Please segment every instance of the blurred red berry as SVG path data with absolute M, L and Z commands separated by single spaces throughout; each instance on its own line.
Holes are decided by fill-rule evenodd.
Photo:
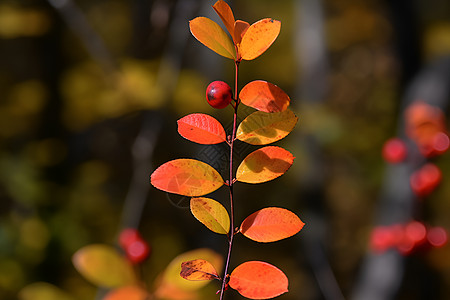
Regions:
M 440 183 L 442 179 L 442 174 L 439 168 L 435 164 L 429 163 L 423 166 L 418 170 L 411 175 L 410 180 L 411 187 L 413 191 L 417 196 L 422 197 L 426 196 L 433 192 Z
M 119 236 L 119 245 L 124 249 L 134 242 L 139 239 L 141 239 L 141 236 L 137 229 L 131 228 L 127 228 L 122 230 Z
M 412 253 L 416 249 L 424 243 L 426 239 L 426 228 L 424 224 L 420 222 L 416 221 L 412 221 L 407 224 L 403 226 L 403 233 L 401 237 L 397 243 L 397 249 L 400 253 L 404 255 L 408 255 Z
M 140 239 L 138 239 L 130 244 L 124 249 L 127 256 L 131 263 L 136 264 L 141 263 L 146 259 L 147 259 L 150 253 L 150 247 L 144 240 Z
M 429 228 L 427 235 L 427 239 L 430 244 L 431 245 L 435 247 L 440 247 L 444 246 L 447 242 L 448 240 L 448 236 L 447 232 L 444 228 L 440 227 L 435 227 L 430 229 Z
M 383 157 L 387 162 L 392 163 L 398 163 L 402 161 L 406 158 L 407 154 L 407 149 L 406 145 L 403 140 L 402 140 L 398 138 L 391 138 L 385 142 L 382 149 L 382 153 Z
M 441 154 L 445 152 L 449 149 L 450 144 L 450 140 L 447 134 L 443 132 L 439 132 L 435 134 L 432 139 L 432 147 L 435 154 Z
M 222 81 L 212 81 L 208 86 L 206 90 L 206 97 L 209 104 L 213 107 L 218 109 L 222 109 L 229 105 L 233 98 L 231 87 L 226 83 Z
M 392 246 L 391 243 L 390 233 L 388 232 L 388 228 L 383 226 L 378 226 L 380 227 L 375 227 L 372 231 L 370 241 L 370 246 L 373 251 L 378 252 L 382 252 L 386 250 L 390 247 Z
M 135 264 L 143 262 L 149 256 L 150 252 L 150 247 L 147 243 L 142 237 L 138 230 L 131 228 L 127 228 L 122 230 L 119 236 L 119 244 L 123 249 L 127 257 L 131 263 Z
M 415 244 L 417 245 L 423 243 L 426 239 L 427 231 L 425 226 L 423 223 L 416 221 L 410 221 L 405 227 L 405 236 Z
M 410 107 L 405 112 L 406 133 L 417 145 L 421 153 L 426 157 L 430 157 L 441 154 L 449 148 L 450 142 L 446 132 L 446 120 L 444 112 L 439 107 L 433 106 L 421 101 L 417 101 L 410 105 Z

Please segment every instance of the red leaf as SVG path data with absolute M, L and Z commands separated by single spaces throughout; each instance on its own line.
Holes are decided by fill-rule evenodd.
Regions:
M 283 208 L 273 207 L 264 208 L 248 216 L 241 224 L 240 231 L 246 237 L 258 242 L 272 242 L 287 238 L 296 234 L 303 228 L 304 224 L 299 217 L 289 210 Z
M 197 259 L 189 261 L 183 262 L 181 265 L 181 269 L 180 276 L 187 280 L 196 281 L 219 279 L 219 276 L 213 265 L 207 261 L 202 259 Z
M 224 184 L 223 180 L 219 173 L 214 168 L 207 164 L 194 159 L 177 159 L 165 163 L 154 171 L 151 176 L 151 184 L 155 187 L 166 192 L 178 194 L 186 196 L 201 196 L 213 192 Z
M 271 113 L 276 112 L 280 112 L 286 110 L 290 103 L 290 98 L 282 89 L 275 85 L 266 81 L 260 80 L 255 80 L 245 85 L 240 92 L 239 97 L 240 101 L 247 106 L 249 106 L 258 110 Z
M 195 114 L 190 114 L 182 118 L 177 121 L 178 127 L 178 131 L 180 135 L 189 140 L 201 144 L 217 144 L 226 141 L 226 134 L 224 129 L 220 122 L 213 117 L 206 114 L 198 113 L 193 113 Z
M 251 153 L 242 161 L 237 170 L 236 175 L 236 179 L 241 182 L 252 183 L 261 183 L 272 180 L 284 174 L 290 167 L 293 163 L 294 157 L 290 152 L 280 147 L 274 146 L 266 146 Z
M 250 261 L 242 264 L 235 268 L 231 274 L 229 283 L 230 287 L 238 291 L 243 296 L 252 299 L 269 299 L 280 295 L 288 291 L 288 279 L 284 273 L 276 267 L 268 263 L 259 261 Z

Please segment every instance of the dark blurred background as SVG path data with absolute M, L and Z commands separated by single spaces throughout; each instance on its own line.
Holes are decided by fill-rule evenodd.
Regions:
M 22 288 L 34 282 L 46 282 L 56 286 L 76 299 L 98 299 L 98 289 L 85 280 L 72 266 L 71 257 L 79 248 L 92 243 L 115 244 L 120 230 L 125 227 L 137 227 L 153 248 L 152 256 L 144 266 L 146 279 L 150 284 L 176 254 L 195 248 L 209 247 L 225 255 L 226 243 L 223 237 L 210 232 L 194 219 L 188 209 L 188 199 L 164 193 L 150 186 L 148 177 L 156 167 L 169 160 L 184 157 L 201 159 L 225 173 L 226 147 L 196 145 L 185 140 L 176 133 L 176 120 L 189 113 L 202 112 L 212 114 L 229 129 L 233 110 L 214 111 L 205 100 L 205 88 L 212 79 L 233 82 L 233 63 L 207 49 L 190 35 L 188 21 L 201 14 L 221 23 L 211 7 L 215 1 L 175 0 L 1 0 L 0 5 L 0 299 L 15 299 Z M 263 79 L 278 85 L 290 95 L 292 108 L 300 118 L 295 131 L 278 143 L 297 156 L 294 165 L 283 177 L 262 185 L 236 184 L 236 219 L 240 220 L 261 207 L 280 206 L 295 211 L 307 225 L 293 238 L 271 244 L 260 244 L 238 237 L 234 247 L 232 266 L 247 260 L 265 260 L 281 268 L 290 278 L 290 291 L 279 299 L 450 299 L 450 248 L 429 249 L 408 255 L 382 253 L 375 257 L 368 244 L 373 227 L 416 219 L 432 226 L 450 227 L 450 185 L 445 183 L 450 167 L 448 154 L 433 160 L 443 171 L 443 184 L 419 206 L 408 193 L 404 206 L 391 206 L 385 185 L 401 185 L 408 191 L 408 179 L 397 182 L 381 156 L 382 144 L 390 137 L 402 134 L 403 111 L 409 102 L 439 90 L 444 92 L 429 101 L 445 110 L 449 96 L 446 85 L 450 78 L 447 57 L 450 53 L 450 2 L 446 0 L 288 0 L 282 1 L 246 0 L 230 2 L 236 18 L 252 23 L 266 17 L 281 20 L 282 28 L 278 39 L 265 54 L 253 61 L 241 63 L 240 86 L 252 80 Z M 421 78 L 436 76 L 441 79 L 425 93 L 421 93 Z M 254 149 L 238 143 L 237 161 Z M 226 204 L 227 192 L 220 189 L 213 197 Z M 373 265 L 383 266 L 377 276 L 373 276 Z M 235 292 L 229 291 L 229 299 L 241 299 Z M 242 108 L 242 118 L 250 110 Z

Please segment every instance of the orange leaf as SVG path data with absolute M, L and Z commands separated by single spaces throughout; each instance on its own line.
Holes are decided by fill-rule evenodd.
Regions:
M 236 59 L 235 48 L 229 37 L 223 29 L 215 22 L 208 18 L 204 17 L 197 17 L 189 22 L 191 32 L 194 37 L 203 44 L 218 54 L 231 59 Z
M 261 80 L 257 80 L 248 83 L 244 86 L 240 92 L 239 97 L 240 101 L 244 104 L 260 111 L 269 112 L 267 113 L 280 112 L 286 110 L 290 103 L 290 98 L 282 89 L 275 85 L 266 81 Z
M 236 175 L 236 179 L 241 182 L 252 183 L 260 183 L 272 180 L 284 174 L 290 167 L 293 163 L 294 157 L 290 152 L 280 147 L 274 146 L 267 146 L 252 152 L 242 161 L 237 170 Z
M 240 232 L 248 238 L 258 242 L 272 242 L 287 238 L 296 234 L 303 228 L 304 224 L 299 217 L 289 210 L 283 208 L 273 207 L 264 208 L 248 216 L 242 223 L 240 227 Z
M 281 26 L 281 22 L 277 20 L 267 18 L 256 22 L 250 26 L 242 38 L 242 40 L 239 46 L 239 52 L 243 60 L 250 60 L 254 59 L 266 51 L 272 44 L 276 39 L 280 31 Z
M 106 295 L 103 299 L 104 300 L 144 300 L 149 299 L 150 295 L 147 291 L 138 286 L 126 286 L 124 287 L 118 288 L 113 290 Z
M 219 276 L 213 265 L 207 261 L 202 259 L 197 259 L 189 261 L 181 263 L 181 269 L 180 276 L 187 280 L 196 281 L 210 280 L 215 279 L 219 279 Z
M 101 244 L 91 244 L 80 249 L 73 255 L 72 262 L 76 269 L 89 281 L 96 285 L 104 287 L 116 287 L 130 284 L 135 282 L 136 278 L 132 267 L 126 259 L 118 253 L 114 247 Z
M 228 4 L 224 1 L 222 0 L 218 0 L 213 6 L 213 8 L 219 16 L 230 34 L 233 38 L 234 39 L 233 33 L 234 34 L 235 21 L 234 16 L 232 10 Z
M 231 274 L 229 282 L 230 287 L 238 291 L 243 296 L 252 299 L 269 299 L 280 295 L 288 291 L 288 279 L 282 271 L 276 267 L 268 263 L 259 261 L 250 261 L 242 264 L 235 268 Z
M 226 134 L 224 129 L 220 122 L 213 117 L 206 114 L 198 113 L 193 113 L 195 114 L 190 114 L 182 118 L 177 121 L 178 127 L 178 131 L 180 135 L 189 140 L 201 144 L 217 144 L 226 141 Z
M 192 198 L 190 202 L 190 208 L 192 213 L 195 217 L 199 221 L 212 231 L 221 234 L 227 234 L 229 231 L 230 223 L 230 219 L 227 210 L 218 202 L 212 199 L 202 197 L 200 198 Z
M 166 192 L 178 194 L 186 196 L 201 196 L 212 192 L 216 190 L 225 183 L 219 173 L 211 166 L 203 162 L 193 159 L 176 159 L 165 163 L 156 169 L 151 176 L 151 184 L 155 187 Z
M 298 120 L 297 116 L 290 110 L 286 108 L 285 112 L 269 113 L 258 111 L 251 114 L 242 121 L 239 126 L 236 133 L 236 138 L 247 143 L 255 145 L 264 145 L 272 143 L 281 139 L 288 135 L 294 128 Z
M 241 42 L 243 37 L 250 25 L 249 23 L 241 20 L 236 20 L 234 26 L 234 35 L 233 33 L 234 39 L 233 37 L 235 44 L 239 45 Z

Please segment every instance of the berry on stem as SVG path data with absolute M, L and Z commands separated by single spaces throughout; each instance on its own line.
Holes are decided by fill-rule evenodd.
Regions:
M 228 84 L 222 81 L 212 81 L 208 86 L 206 90 L 206 97 L 209 104 L 213 107 L 217 109 L 222 109 L 226 107 L 230 104 L 233 99 L 232 89 Z

